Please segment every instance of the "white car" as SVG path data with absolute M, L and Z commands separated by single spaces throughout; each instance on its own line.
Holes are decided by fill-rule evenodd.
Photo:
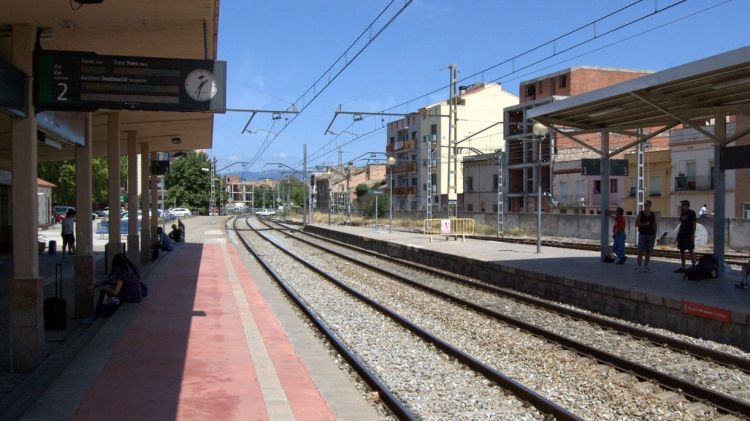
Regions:
M 188 217 L 192 215 L 191 211 L 189 209 L 183 208 L 173 208 L 170 212 L 176 217 L 181 218 Z
M 276 212 L 274 210 L 270 209 L 264 209 L 256 212 L 256 215 L 263 216 L 268 216 L 275 215 Z

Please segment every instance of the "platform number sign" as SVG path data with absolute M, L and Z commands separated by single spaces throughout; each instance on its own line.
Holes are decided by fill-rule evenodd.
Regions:
M 93 111 L 99 109 L 191 112 L 200 111 L 224 113 L 226 106 L 226 62 L 221 61 L 101 55 L 92 52 L 36 50 L 34 54 L 34 100 L 37 111 Z

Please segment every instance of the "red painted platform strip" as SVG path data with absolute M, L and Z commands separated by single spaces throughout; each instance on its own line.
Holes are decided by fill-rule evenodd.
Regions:
M 307 369 L 294 350 L 276 317 L 257 289 L 254 280 L 241 261 L 234 246 L 228 247 L 232 264 L 241 283 L 255 320 L 268 352 L 296 419 L 301 420 L 334 420 L 335 418 L 311 378 Z
M 120 339 L 115 345 L 107 362 L 92 387 L 77 408 L 73 420 L 259 420 L 269 418 L 243 331 L 220 245 L 199 246 L 186 244 L 180 248 L 158 284 L 151 288 L 151 295 L 137 306 L 142 306 Z

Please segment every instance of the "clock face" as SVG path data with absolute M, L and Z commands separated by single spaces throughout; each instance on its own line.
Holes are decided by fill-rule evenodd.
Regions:
M 216 94 L 218 90 L 213 74 L 209 70 L 203 69 L 196 69 L 189 73 L 185 79 L 185 89 L 189 97 L 197 101 L 207 101 L 213 98 Z

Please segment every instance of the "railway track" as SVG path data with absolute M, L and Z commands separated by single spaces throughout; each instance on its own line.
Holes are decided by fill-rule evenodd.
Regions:
M 580 418 L 504 376 L 500 373 L 461 353 L 404 318 L 351 289 L 347 289 L 344 283 L 320 269 L 306 264 L 304 260 L 285 250 L 272 240 L 251 229 L 237 232 L 243 243 L 319 328 L 323 327 L 326 336 L 365 379 L 372 386 L 384 397 L 383 401 L 401 419 L 468 419 L 476 417 L 480 412 L 498 414 L 507 419 L 548 419 L 579 420 Z M 279 249 L 293 259 L 273 262 L 271 256 L 278 253 Z M 317 280 L 313 285 L 305 285 L 306 272 L 312 272 Z M 324 309 L 329 305 L 323 301 L 332 297 L 335 302 L 334 310 Z M 487 378 L 501 387 L 486 384 Z M 520 399 L 508 392 L 508 389 L 519 395 Z M 363 333 L 370 337 L 362 338 Z
M 544 315 L 518 320 L 494 310 L 490 307 L 507 309 L 518 304 L 497 303 L 497 295 L 506 293 L 500 289 L 425 268 L 417 265 L 380 256 L 373 258 L 371 253 L 365 255 L 363 250 L 338 243 L 332 248 L 347 248 L 333 252 L 340 257 L 359 264 L 369 259 L 374 261 L 367 262 L 368 269 L 377 271 L 391 279 L 396 279 L 473 310 L 518 327 L 555 342 L 580 354 L 584 354 L 611 365 L 621 371 L 634 373 L 642 379 L 658 382 L 667 388 L 679 393 L 683 391 L 695 401 L 706 401 L 724 410 L 747 417 L 750 412 L 748 405 L 750 400 L 750 379 L 748 375 L 750 361 L 743 356 L 735 355 L 706 348 L 600 317 L 511 292 L 512 300 L 521 298 L 524 303 L 521 307 L 531 305 L 548 313 L 554 312 L 556 316 Z M 591 325 L 584 329 L 576 327 L 572 333 L 562 334 L 547 331 L 534 324 L 534 320 L 541 321 L 543 325 L 565 325 L 571 317 Z M 454 284 L 439 286 L 438 291 L 422 282 L 420 273 L 429 273 L 432 277 L 444 279 L 435 283 Z M 331 246 L 320 246 L 324 239 L 316 238 L 314 245 L 307 240 L 307 245 L 330 250 Z M 600 350 L 619 347 L 622 357 Z M 641 349 L 649 348 L 657 355 L 643 358 Z M 384 262 L 400 265 L 397 269 L 386 269 Z M 662 356 L 660 351 L 666 343 L 670 347 L 669 352 Z M 523 308 L 510 311 L 521 314 L 528 311 Z M 486 295 L 491 294 L 494 298 L 475 294 L 476 289 Z M 586 343 L 570 340 L 568 336 L 576 337 Z M 450 291 L 460 284 L 464 290 Z M 328 244 L 336 243 L 325 239 Z M 639 343 L 648 340 L 646 345 Z

